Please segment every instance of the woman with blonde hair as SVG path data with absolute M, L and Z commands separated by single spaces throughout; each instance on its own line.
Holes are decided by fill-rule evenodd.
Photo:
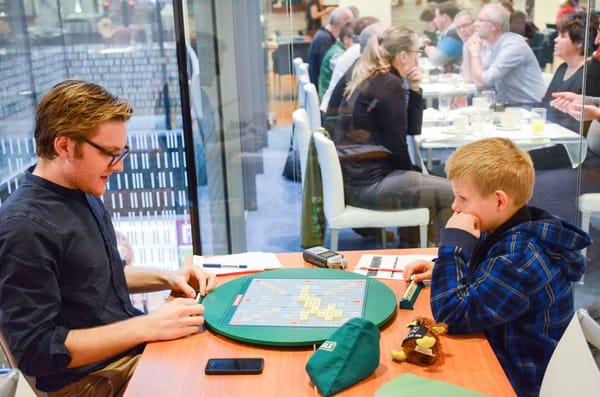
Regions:
M 353 70 L 352 77 L 346 88 L 344 99 L 340 107 L 340 115 L 333 135 L 340 157 L 344 178 L 346 199 L 348 204 L 364 208 L 393 210 L 406 208 L 429 207 L 432 219 L 438 221 L 438 226 L 442 226 L 449 215 L 453 196 L 449 182 L 445 178 L 424 174 L 420 168 L 420 164 L 414 164 L 409 153 L 407 135 L 417 135 L 421 133 L 423 109 L 423 98 L 420 86 L 422 78 L 418 65 L 420 53 L 417 34 L 404 27 L 390 27 L 380 35 L 371 37 Z

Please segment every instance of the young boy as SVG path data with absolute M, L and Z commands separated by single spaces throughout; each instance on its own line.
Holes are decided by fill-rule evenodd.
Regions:
M 591 243 L 590 236 L 575 226 L 540 209 L 526 206 L 534 187 L 534 169 L 529 155 L 514 145 L 509 139 L 489 138 L 464 145 L 451 155 L 446 165 L 446 172 L 451 183 L 455 197 L 452 207 L 454 212 L 443 230 L 436 263 L 420 261 L 409 264 L 403 275 L 407 281 L 413 277 L 417 282 L 431 277 L 431 307 L 435 320 L 447 323 L 451 333 L 459 334 L 483 331 L 496 354 L 518 396 L 537 396 L 547 364 L 553 351 L 574 313 L 572 282 L 579 280 L 584 271 L 585 259 L 579 251 Z

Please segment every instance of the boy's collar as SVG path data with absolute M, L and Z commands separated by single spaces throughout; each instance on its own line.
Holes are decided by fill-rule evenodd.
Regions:
M 490 236 L 495 235 L 501 234 L 505 231 L 524 222 L 531 220 L 532 218 L 529 208 L 525 205 L 517 210 L 509 219 L 498 227 L 494 232 L 490 233 Z

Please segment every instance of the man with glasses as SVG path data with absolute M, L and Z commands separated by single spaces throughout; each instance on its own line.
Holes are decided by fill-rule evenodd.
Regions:
M 465 58 L 465 54 L 467 50 L 467 43 L 469 39 L 474 33 L 474 23 L 473 18 L 470 12 L 463 10 L 456 14 L 454 18 L 454 23 L 458 37 L 462 40 L 463 44 L 462 54 L 463 52 L 463 58 Z M 460 69 L 462 76 L 463 70 L 462 61 Z
M 447 72 L 452 72 L 457 70 L 459 64 L 462 56 L 462 49 L 463 43 L 458 35 L 453 22 L 454 17 L 461 10 L 452 2 L 446 2 L 437 6 L 435 10 L 434 22 L 440 34 L 437 44 L 434 46 L 431 45 L 425 46 L 424 50 L 430 62 L 434 66 L 443 68 Z
M 190 257 L 181 270 L 175 272 L 146 270 L 126 265 L 120 257 L 110 215 L 101 200 L 110 176 L 124 169 L 124 160 L 128 154 L 125 122 L 131 117 L 132 109 L 127 101 L 113 96 L 96 84 L 78 80 L 68 80 L 55 85 L 37 104 L 34 134 L 39 162 L 26 171 L 23 183 L 0 207 L 0 326 L 23 373 L 36 378 L 36 387 L 52 396 L 112 396 L 122 394 L 134 369 L 146 342 L 179 338 L 198 332 L 203 320 L 204 307 L 196 302 L 196 289 L 203 296 L 216 285 L 215 277 L 192 265 Z M 129 293 L 174 289 L 185 297 L 173 300 L 145 316 L 132 305 Z
M 523 37 L 509 31 L 509 19 L 503 7 L 498 4 L 487 4 L 482 7 L 475 25 L 475 32 L 468 41 L 467 48 L 463 62 L 463 76 L 466 81 L 475 83 L 478 89 L 495 89 L 498 102 L 502 102 L 510 106 L 531 106 L 541 101 L 545 91 L 545 87 L 540 67 L 532 50 Z

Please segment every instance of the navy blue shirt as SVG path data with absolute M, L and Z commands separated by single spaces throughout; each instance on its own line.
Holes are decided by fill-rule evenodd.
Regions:
M 313 83 L 318 91 L 318 84 L 320 72 L 320 68 L 326 53 L 333 44 L 335 43 L 336 39 L 331 32 L 323 27 L 321 27 L 315 35 L 309 46 L 308 61 L 308 65 L 310 82 Z
M 64 344 L 68 332 L 72 329 L 88 328 L 113 323 L 141 314 L 131 303 L 124 273 L 124 264 L 118 252 L 116 238 L 109 214 L 99 198 L 79 191 L 65 188 L 33 175 L 31 169 L 26 172 L 25 181 L 0 207 L 0 324 L 21 370 L 27 375 L 36 377 L 38 390 L 55 391 L 107 365 L 116 357 L 90 365 L 68 369 L 71 357 Z M 141 352 L 144 346 L 138 346 L 133 352 Z

